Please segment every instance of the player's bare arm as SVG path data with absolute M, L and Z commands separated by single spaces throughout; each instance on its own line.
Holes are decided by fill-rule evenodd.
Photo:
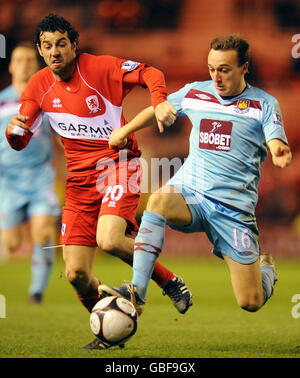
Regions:
M 128 123 L 124 126 L 116 129 L 111 133 L 109 141 L 109 147 L 114 148 L 116 147 L 121 148 L 126 145 L 128 136 L 136 132 L 137 131 L 149 126 L 156 124 L 155 112 L 153 107 L 149 106 L 143 110 L 135 117 Z
M 26 123 L 29 119 L 31 117 L 22 115 L 19 114 L 12 117 L 12 118 L 9 122 L 7 129 L 7 134 L 10 135 L 24 135 L 29 133 L 30 131 L 30 127 L 26 125 Z
M 155 115 L 160 133 L 164 132 L 164 126 L 168 127 L 172 125 L 175 122 L 176 118 L 177 112 L 173 106 L 169 101 L 164 101 L 157 105 L 155 109 Z
M 268 142 L 268 146 L 270 150 L 270 152 L 272 156 L 272 160 L 274 165 L 281 168 L 284 168 L 290 165 L 292 159 L 292 155 L 291 150 L 289 146 L 279 139 L 273 139 Z
M 121 148 L 125 146 L 127 142 L 127 137 L 131 134 L 146 127 L 152 126 L 157 123 L 160 132 L 162 133 L 164 130 L 164 126 L 170 127 L 175 121 L 177 112 L 169 101 L 164 101 L 156 106 L 155 111 L 152 106 L 146 108 L 142 111 L 135 117 L 126 125 L 120 128 L 116 129 L 111 133 L 109 141 L 109 147 L 114 148 L 116 147 Z

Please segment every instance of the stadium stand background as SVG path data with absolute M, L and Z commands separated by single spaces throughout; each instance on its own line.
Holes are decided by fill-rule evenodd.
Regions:
M 85 1 L 74 0 L 0 0 L 0 33 L 6 37 L 7 56 L 16 42 L 33 39 L 37 23 L 50 12 L 57 13 L 67 18 L 80 32 L 80 51 L 98 54 L 108 54 L 133 60 L 146 62 L 165 72 L 169 94 L 178 89 L 186 82 L 209 79 L 206 61 L 210 40 L 218 35 L 235 32 L 240 32 L 248 39 L 252 47 L 252 58 L 250 72 L 248 79 L 249 83 L 266 90 L 278 99 L 282 110 L 286 131 L 293 154 L 293 165 L 283 170 L 274 167 L 269 156 L 262 168 L 262 177 L 259 188 L 260 197 L 256 213 L 261 235 L 260 240 L 262 249 L 275 255 L 290 256 L 300 256 L 300 132 L 298 123 L 300 99 L 300 59 L 292 58 L 292 36 L 300 33 L 300 2 L 295 0 L 219 0 L 215 2 L 208 0 L 94 0 Z M 191 125 L 185 120 L 181 118 L 176 127 L 167 129 L 163 135 L 152 129 L 145 129 L 137 135 L 144 159 L 150 163 L 150 158 L 180 158 L 182 162 L 188 151 L 188 137 Z M 164 253 L 179 254 L 183 252 L 193 254 L 208 253 L 211 247 L 205 236 L 196 235 L 185 235 L 168 231 Z M 125 114 L 128 120 L 150 103 L 147 90 L 137 88 L 124 101 Z M 57 187 L 59 198 L 63 201 L 63 183 L 65 171 L 61 163 L 59 151 L 54 163 L 58 170 Z M 7 71 L 8 59 L 0 59 L 0 90 L 11 82 Z M 146 202 L 148 194 L 143 193 L 138 215 L 140 216 Z M 152 184 L 148 170 L 148 185 Z

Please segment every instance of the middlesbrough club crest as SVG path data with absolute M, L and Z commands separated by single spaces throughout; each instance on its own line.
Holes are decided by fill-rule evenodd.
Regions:
M 85 99 L 87 105 L 90 110 L 90 113 L 98 113 L 96 112 L 101 111 L 101 108 L 99 106 L 99 101 L 97 96 L 95 95 L 91 95 Z

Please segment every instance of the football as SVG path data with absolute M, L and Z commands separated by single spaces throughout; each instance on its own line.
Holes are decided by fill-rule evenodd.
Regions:
M 110 296 L 103 299 L 96 303 L 90 315 L 90 326 L 93 333 L 103 342 L 112 345 L 116 345 L 123 344 L 129 340 L 136 332 L 137 328 L 138 316 L 134 305 L 128 300 L 114 296 Z

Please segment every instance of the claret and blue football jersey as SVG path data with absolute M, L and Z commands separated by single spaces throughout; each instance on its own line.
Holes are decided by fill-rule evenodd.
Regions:
M 32 139 L 32 143 L 21 153 L 12 149 L 6 139 L 5 132 L 8 124 L 13 115 L 18 114 L 20 96 L 14 89 L 12 85 L 11 85 L 0 92 L 0 165 L 2 172 L 9 173 L 10 168 L 15 170 L 19 169 L 19 173 L 26 168 L 30 168 L 51 161 L 53 157 L 53 151 L 49 123 L 45 117 L 44 119 L 44 128 L 40 130 Z
M 268 153 L 267 142 L 275 138 L 287 143 L 279 106 L 276 99 L 264 91 L 248 84 L 245 90 L 239 96 L 228 98 L 223 98 L 217 94 L 213 82 L 212 80 L 201 82 L 196 82 L 188 84 L 178 91 L 167 97 L 177 111 L 179 116 L 187 116 L 193 124 L 190 136 L 190 143 L 189 154 L 184 164 L 172 179 L 172 184 L 184 185 L 209 197 L 240 210 L 253 214 L 257 203 L 257 189 L 260 176 L 260 168 Z
M 27 148 L 21 151 L 16 151 L 11 148 L 5 136 L 5 132 L 10 119 L 18 112 L 20 95 L 14 90 L 12 84 L 0 92 L 0 191 L 1 195 L 0 212 L 0 228 L 9 228 L 18 224 L 25 220 L 24 216 L 23 206 L 28 205 L 27 214 L 32 215 L 44 213 L 48 214 L 59 215 L 60 211 L 53 186 L 55 173 L 52 166 L 53 148 L 48 118 L 43 116 L 43 128 L 36 132 Z

